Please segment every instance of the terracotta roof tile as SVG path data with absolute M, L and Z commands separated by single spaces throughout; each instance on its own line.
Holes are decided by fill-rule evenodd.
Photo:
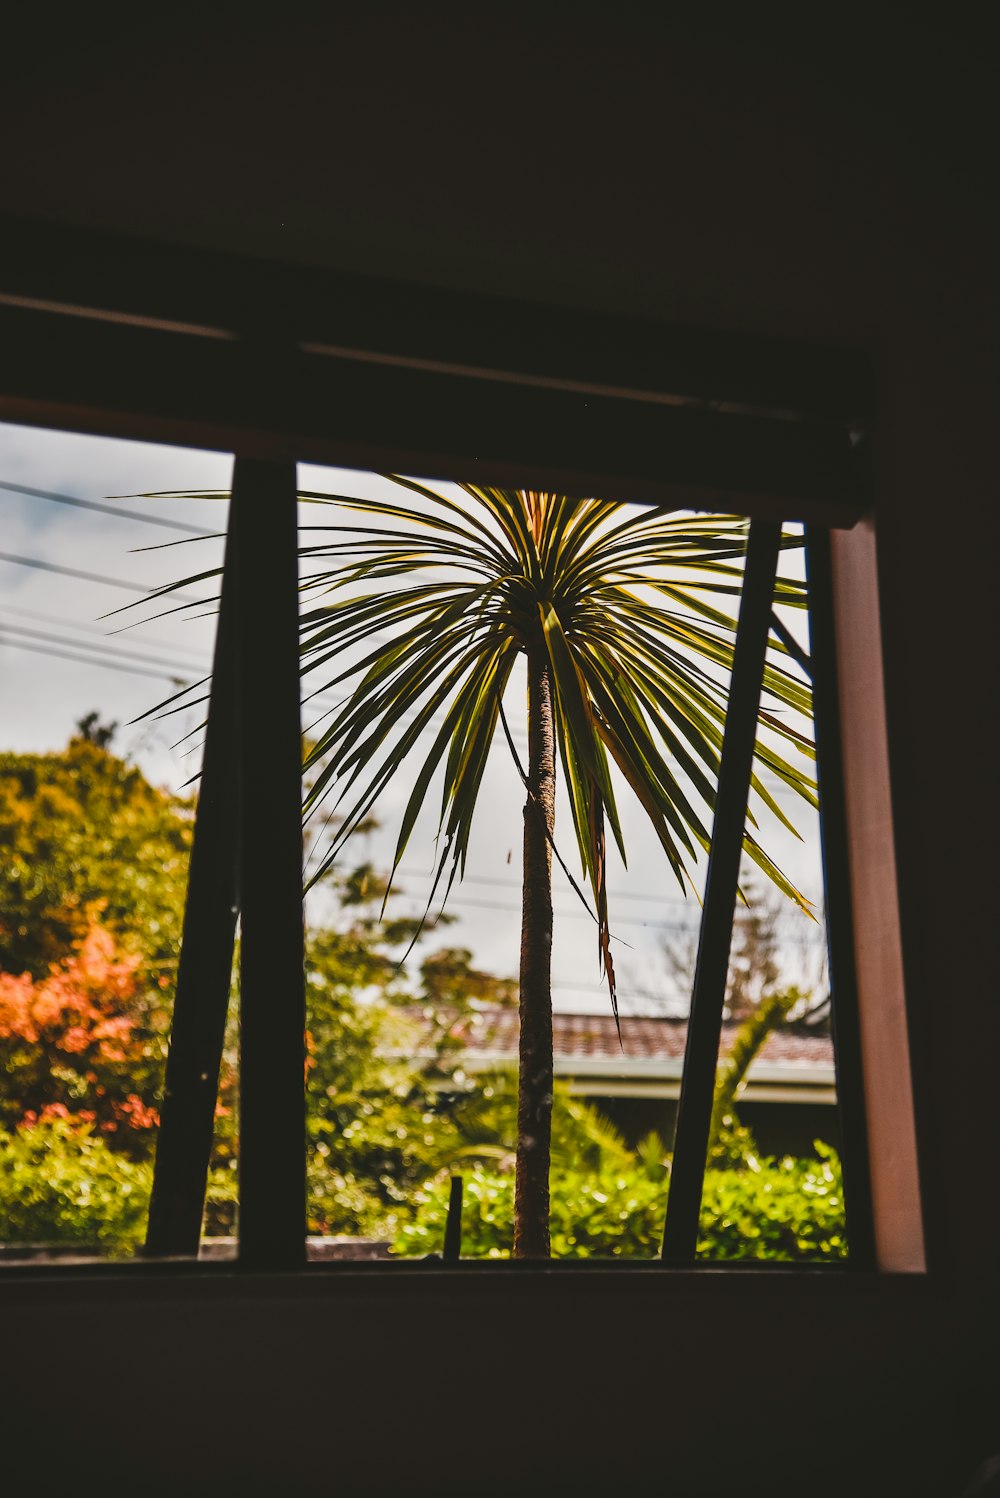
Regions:
M 654 1017 L 621 1017 L 621 1046 L 612 1015 L 555 1012 L 553 1019 L 554 1053 L 559 1057 L 622 1059 L 623 1048 L 626 1057 L 647 1060 L 663 1060 L 683 1057 L 687 1025 L 686 1019 Z M 472 1017 L 458 1022 L 453 1033 L 470 1051 L 516 1057 L 519 1018 L 515 1009 L 498 1008 L 476 1012 Z M 811 1034 L 795 1029 L 773 1030 L 759 1053 L 760 1059 L 772 1064 L 829 1067 L 833 1065 L 833 1049 L 830 1035 Z M 723 1024 L 722 1053 L 727 1053 L 738 1025 L 731 1023 Z

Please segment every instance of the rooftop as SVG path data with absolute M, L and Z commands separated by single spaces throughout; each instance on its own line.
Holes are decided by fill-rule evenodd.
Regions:
M 555 1075 L 567 1080 L 572 1091 L 591 1096 L 678 1096 L 687 1028 L 686 1018 L 622 1016 L 620 1042 L 612 1014 L 554 1013 L 553 1020 Z M 835 1101 L 834 1045 L 829 1034 L 811 1033 L 802 1027 L 786 1026 L 772 1031 L 749 1069 L 744 1096 L 747 1101 Z M 449 1034 L 463 1044 L 459 1064 L 468 1073 L 513 1063 L 517 1056 L 518 1020 L 517 1009 L 494 1006 L 456 1017 Z M 728 1053 L 739 1024 L 723 1023 L 721 1055 Z

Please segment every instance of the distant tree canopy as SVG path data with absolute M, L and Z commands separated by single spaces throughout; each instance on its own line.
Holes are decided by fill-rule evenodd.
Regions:
M 95 1242 L 119 1252 L 142 1237 L 151 1178 L 193 823 L 192 803 L 159 790 L 110 750 L 113 728 L 94 715 L 84 720 L 64 751 L 42 755 L 0 754 L 0 830 L 7 853 L 0 870 L 0 1241 Z M 409 1253 L 439 1249 L 450 1170 L 470 1171 L 466 1252 L 507 1253 L 512 1229 L 512 1164 L 518 1139 L 515 1073 L 484 1077 L 476 1088 L 451 1077 L 456 1015 L 471 1002 L 510 1002 L 517 984 L 473 967 L 470 950 L 448 945 L 404 963 L 421 922 L 383 914 L 385 876 L 367 864 L 325 876 L 337 912 L 306 935 L 308 1231 L 393 1237 Z M 659 1237 L 668 1149 L 653 1133 L 633 1152 L 596 1111 L 557 1088 L 552 1151 L 557 1169 L 556 1252 L 647 1252 Z M 837 1162 L 757 1162 L 752 1139 L 733 1114 L 712 1153 L 709 1181 L 732 1228 L 711 1244 L 716 1252 L 770 1257 L 839 1256 L 844 1252 Z M 233 1004 L 222 1067 L 205 1230 L 232 1232 L 238 1196 L 238 1038 Z M 773 1016 L 756 1007 L 747 1023 L 739 1062 L 745 1071 Z M 736 960 L 769 953 L 767 919 L 736 943 Z M 730 1112 L 739 1076 L 734 1072 L 724 1100 Z M 419 1028 L 408 1012 L 415 1002 L 422 1008 Z
M 517 1003 L 517 981 L 512 978 L 500 978 L 472 966 L 472 952 L 463 947 L 444 947 L 428 955 L 420 964 L 421 1000 L 428 1004 L 461 1008 L 471 1000 L 494 1004 L 512 1005 Z
M 64 750 L 47 754 L 0 753 L 0 840 L 6 852 L 0 867 L 0 971 L 41 979 L 78 949 L 92 926 L 101 925 L 125 950 L 137 954 L 150 971 L 160 968 L 172 978 L 180 937 L 188 859 L 193 826 L 193 803 L 152 787 L 141 771 L 113 754 L 109 747 L 112 726 L 101 727 L 91 714 Z

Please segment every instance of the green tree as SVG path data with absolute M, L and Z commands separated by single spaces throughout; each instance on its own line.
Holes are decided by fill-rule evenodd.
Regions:
M 809 1002 L 809 997 L 796 988 L 790 988 L 765 994 L 742 1022 L 733 1039 L 728 1054 L 718 1066 L 709 1135 L 709 1159 L 737 1163 L 756 1148 L 751 1133 L 741 1123 L 736 1110 L 736 1101 L 742 1089 L 748 1070 L 773 1030 L 783 1024 L 792 1009 Z
M 473 1000 L 483 1003 L 509 1005 L 516 1001 L 517 985 L 514 979 L 498 977 L 473 966 L 471 950 L 460 947 L 443 947 L 429 954 L 420 964 L 421 1002 L 435 1006 L 443 1006 L 452 1011 L 463 1008 Z
M 520 973 L 519 1112 L 514 1253 L 520 1257 L 547 1257 L 552 1086 L 551 959 L 556 767 L 561 764 L 582 866 L 592 895 L 597 951 L 616 1008 L 606 877 L 606 827 L 625 856 L 611 765 L 641 804 L 682 889 L 689 888 L 693 861 L 709 847 L 735 630 L 724 603 L 740 591 L 747 525 L 736 517 L 696 517 L 658 507 L 634 511 L 614 501 L 462 485 L 463 503 L 409 480 L 395 479 L 425 504 L 308 492 L 300 497 L 338 510 L 329 538 L 303 548 L 311 568 L 301 626 L 302 669 L 312 690 L 349 684 L 347 696 L 309 752 L 311 812 L 335 789 L 338 819 L 323 866 L 330 867 L 351 835 L 364 826 L 380 795 L 428 731 L 433 743 L 416 768 L 395 851 L 395 873 L 436 773 L 444 775 L 435 888 L 446 894 L 464 869 L 482 775 L 499 727 L 515 753 L 503 706 L 518 661 L 526 666 L 528 758 L 519 768 L 525 789 Z M 815 805 L 814 782 L 786 753 L 811 755 L 809 743 L 773 707 L 810 715 L 810 692 L 799 678 L 773 663 L 766 669 L 753 788 L 757 803 L 791 826 L 760 777 L 765 768 Z M 805 903 L 748 830 L 744 851 L 787 896 Z M 781 580 L 775 595 L 780 603 L 804 606 L 803 585 Z
M 192 825 L 192 804 L 151 786 L 140 770 L 114 754 L 109 747 L 111 729 L 89 716 L 64 750 L 46 754 L 0 753 L 0 840 L 6 853 L 0 863 L 0 971 L 42 979 L 77 949 L 91 927 L 98 923 L 129 951 L 140 954 L 147 969 L 172 983 L 180 934 Z
M 456 1096 L 446 1087 L 448 1055 L 462 1044 L 450 1032 L 475 999 L 508 1000 L 514 983 L 474 968 L 466 948 L 447 947 L 431 951 L 419 965 L 419 987 L 403 960 L 403 950 L 428 931 L 417 921 L 392 914 L 390 882 L 368 862 L 342 872 L 330 870 L 325 878 L 340 908 L 339 917 L 307 933 L 307 1128 L 310 1145 L 309 1208 L 311 1231 L 349 1233 L 385 1230 L 386 1221 L 405 1210 L 419 1183 L 457 1148 L 462 1134 L 455 1115 Z
M 93 1128 L 108 1147 L 140 1161 L 150 1154 L 155 1136 L 180 933 L 191 832 L 191 804 L 153 787 L 139 769 L 111 752 L 114 725 L 101 723 L 96 712 L 83 719 L 64 750 L 46 754 L 0 753 L 0 834 L 6 854 L 0 864 L 0 1121 L 10 1128 L 53 1119 Z
M 424 1178 L 448 1127 L 419 1055 L 418 1027 L 407 1011 L 412 999 L 396 955 L 382 934 L 353 921 L 346 926 L 310 931 L 307 941 L 306 976 L 306 1090 L 309 1157 L 309 1225 L 312 1232 L 352 1233 L 373 1231 L 387 1212 L 402 1207 L 418 1181 Z

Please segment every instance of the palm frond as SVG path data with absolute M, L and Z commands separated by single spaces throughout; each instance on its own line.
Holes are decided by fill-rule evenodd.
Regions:
M 606 828 L 624 860 L 627 854 L 616 797 L 617 776 L 642 806 L 682 891 L 692 887 L 694 862 L 710 845 L 736 625 L 732 609 L 740 594 L 748 525 L 741 517 L 694 515 L 660 506 L 641 510 L 613 501 L 463 484 L 458 499 L 410 478 L 387 476 L 409 496 L 402 500 L 305 491 L 299 497 L 335 513 L 333 524 L 309 527 L 302 555 L 301 671 L 315 693 L 337 688 L 344 694 L 311 747 L 306 766 L 314 773 L 306 811 L 337 811 L 337 828 L 312 878 L 326 871 L 412 755 L 420 755 L 396 838 L 393 872 L 403 856 L 436 777 L 441 783 L 434 885 L 446 894 L 463 871 L 483 776 L 516 659 L 532 645 L 544 651 L 553 685 L 556 744 L 583 873 L 593 896 L 599 955 L 615 1002 L 605 848 Z M 765 673 L 744 849 L 773 882 L 805 910 L 809 906 L 758 840 L 758 810 L 795 829 L 764 781 L 767 773 L 815 807 L 817 786 L 806 770 L 810 756 L 811 689 L 776 640 Z M 775 605 L 803 607 L 804 584 L 782 577 L 775 588 Z M 162 599 L 191 579 L 156 593 Z
M 327 564 L 305 583 L 324 603 L 303 615 L 303 669 L 313 673 L 370 638 L 375 623 L 390 636 L 329 677 L 329 686 L 353 679 L 353 692 L 311 752 L 318 773 L 313 798 L 360 783 L 362 791 L 346 810 L 325 862 L 331 862 L 440 710 L 445 713 L 412 786 L 399 832 L 394 861 L 401 859 L 436 774 L 442 773 L 436 875 L 447 887 L 462 872 L 486 760 L 515 658 L 534 638 L 542 641 L 553 681 L 556 740 L 582 868 L 593 895 L 600 957 L 613 995 L 604 828 L 626 858 L 612 764 L 643 807 L 682 889 L 691 886 L 694 858 L 709 847 L 736 624 L 726 604 L 739 596 L 748 525 L 739 517 L 678 514 L 662 507 L 637 512 L 616 502 L 463 484 L 464 505 L 417 481 L 396 478 L 427 506 L 311 493 L 308 497 L 364 516 L 361 526 L 333 527 L 330 541 L 308 549 L 311 560 Z M 799 760 L 812 752 L 801 724 L 812 714 L 809 687 L 800 676 L 771 659 L 766 670 L 753 784 L 754 800 L 789 829 L 793 825 L 763 781 L 767 771 L 815 805 L 815 782 L 776 746 L 784 742 Z M 805 909 L 808 904 L 760 846 L 751 809 L 744 848 L 774 882 Z M 795 579 L 780 580 L 774 601 L 800 607 L 805 591 Z M 356 590 L 390 577 L 400 585 L 390 593 Z M 408 728 L 397 731 L 404 714 L 415 712 Z

